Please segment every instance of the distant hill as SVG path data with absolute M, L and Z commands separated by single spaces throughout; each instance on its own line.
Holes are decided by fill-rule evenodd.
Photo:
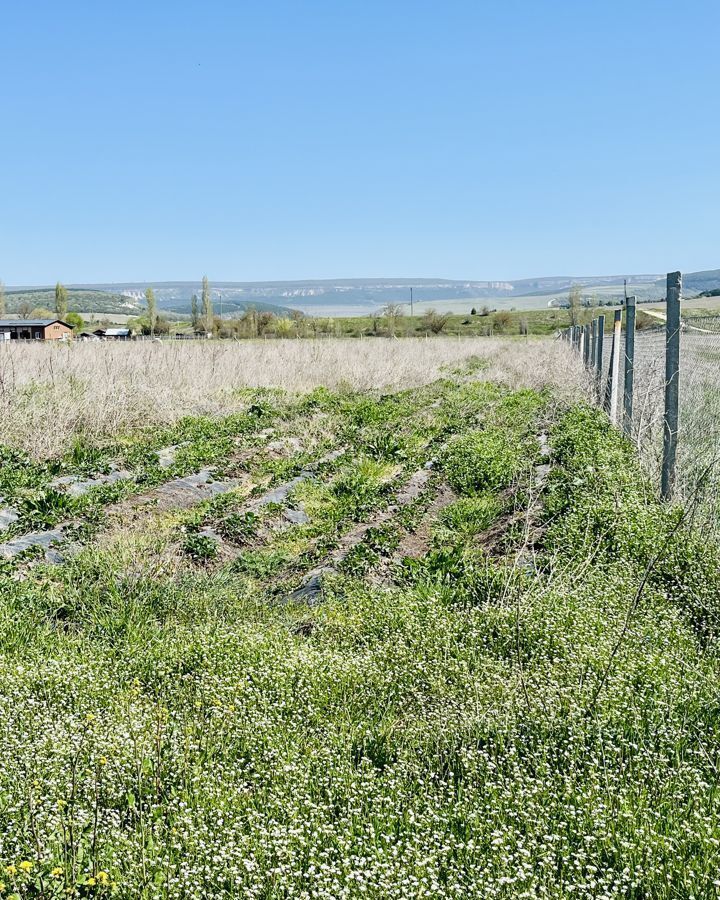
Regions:
M 249 309 L 254 309 L 259 312 L 270 312 L 276 316 L 287 318 L 294 310 L 290 308 L 258 300 L 241 300 L 230 297 L 223 297 L 222 304 L 219 297 L 213 296 L 213 305 L 215 314 L 220 314 L 221 310 L 224 318 L 240 315 Z M 189 315 L 191 307 L 191 299 L 177 300 L 160 298 L 157 303 L 160 309 L 182 315 Z
M 622 295 L 623 276 L 595 276 L 591 277 L 553 276 L 505 281 L 487 281 L 426 278 L 377 278 L 259 282 L 211 282 L 213 301 L 216 311 L 222 306 L 224 314 L 241 312 L 251 306 L 272 311 L 295 309 L 314 315 L 334 316 L 370 314 L 391 303 L 408 305 L 412 287 L 414 301 L 420 305 L 453 303 L 463 308 L 490 302 L 501 307 L 512 306 L 519 297 L 525 309 L 546 306 L 548 298 L 565 293 L 576 283 L 597 290 L 607 296 L 612 290 Z M 80 288 L 127 294 L 142 304 L 142 296 L 147 286 L 153 286 L 160 309 L 188 314 L 192 294 L 201 295 L 201 282 L 110 283 L 74 286 Z M 637 293 L 654 289 L 658 274 L 632 276 L 632 284 Z
M 238 315 L 251 307 L 286 317 L 293 309 L 317 316 L 369 315 L 390 304 L 401 304 L 408 312 L 411 289 L 419 313 L 434 305 L 442 311 L 463 310 L 486 305 L 499 309 L 536 309 L 546 307 L 551 300 L 566 297 L 572 285 L 580 285 L 583 296 L 595 298 L 599 302 L 613 302 L 623 297 L 625 276 L 628 291 L 644 301 L 661 299 L 665 293 L 665 276 L 654 273 L 646 274 L 591 276 L 552 276 L 502 281 L 459 280 L 435 278 L 384 278 L 328 279 L 266 282 L 211 282 L 214 309 L 226 316 Z M 201 295 L 201 281 L 169 281 L 86 284 L 69 285 L 70 309 L 82 312 L 136 314 L 145 308 L 144 293 L 148 286 L 153 286 L 160 310 L 185 316 L 189 315 L 192 294 Z M 7 291 L 8 311 L 15 311 L 24 298 L 34 305 L 54 308 L 53 288 L 25 288 Z M 720 269 L 684 274 L 684 294 L 690 296 L 720 287 Z
M 136 301 L 120 294 L 93 289 L 68 288 L 68 308 L 71 312 L 132 315 L 138 313 L 140 306 Z M 36 308 L 55 310 L 55 288 L 29 288 L 18 290 L 10 290 L 6 292 L 6 309 L 9 314 L 19 314 L 25 309 L 29 311 Z
M 683 274 L 683 294 L 697 293 L 707 291 L 715 290 L 720 288 L 720 269 L 708 270 L 693 273 Z M 666 286 L 664 278 L 662 282 L 663 294 Z
M 251 306 L 285 316 L 291 308 L 319 316 L 369 315 L 390 304 L 401 304 L 408 310 L 411 289 L 419 312 L 434 304 L 443 309 L 467 309 L 488 304 L 494 307 L 528 309 L 545 307 L 550 299 L 565 295 L 574 284 L 581 284 L 587 294 L 597 294 L 606 300 L 623 295 L 623 275 L 607 276 L 553 276 L 503 281 L 458 280 L 434 278 L 378 278 L 306 280 L 266 282 L 232 282 L 212 281 L 211 286 L 215 311 L 219 312 L 221 305 L 225 315 L 239 313 Z M 141 303 L 145 289 L 152 285 L 161 309 L 185 315 L 189 313 L 191 294 L 201 295 L 201 282 L 138 282 L 79 285 L 74 287 L 126 294 Z M 659 274 L 629 275 L 629 289 L 643 298 L 659 297 L 663 294 L 656 286 Z

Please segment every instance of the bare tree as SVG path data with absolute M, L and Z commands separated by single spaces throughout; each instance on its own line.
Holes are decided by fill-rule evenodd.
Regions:
M 425 314 L 423 318 L 423 325 L 434 334 L 438 334 L 443 331 L 449 320 L 449 314 L 438 314 L 435 309 L 430 309 Z
M 389 303 L 385 307 L 383 311 L 384 316 L 387 321 L 388 333 L 394 336 L 397 330 L 398 320 L 403 316 L 403 310 L 401 305 L 393 303 Z

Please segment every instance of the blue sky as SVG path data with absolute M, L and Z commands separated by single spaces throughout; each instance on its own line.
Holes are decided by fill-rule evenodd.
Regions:
M 377 0 L 188 2 L 7 2 L 0 4 L 0 278 L 9 284 L 200 278 L 235 280 L 396 275 L 502 279 L 537 275 L 683 271 L 720 267 L 718 212 L 720 208 L 720 4 L 713 2 L 575 2 Z

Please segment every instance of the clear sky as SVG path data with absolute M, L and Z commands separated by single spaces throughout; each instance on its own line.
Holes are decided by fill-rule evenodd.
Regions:
M 245 280 L 395 275 L 501 279 L 554 274 L 613 274 L 720 268 L 720 4 L 715 0 L 500 0 L 287 0 L 17 2 L 0 2 L 0 278 L 8 284 L 185 279 Z

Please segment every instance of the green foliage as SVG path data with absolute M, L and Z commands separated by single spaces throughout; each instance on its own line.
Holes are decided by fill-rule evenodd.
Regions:
M 186 534 L 181 545 L 183 552 L 197 562 L 206 562 L 215 559 L 218 554 L 218 543 L 216 539 L 209 535 L 193 532 Z
M 368 529 L 362 541 L 353 547 L 343 561 L 341 568 L 344 573 L 357 576 L 365 572 L 378 562 L 383 557 L 387 557 L 397 548 L 399 541 L 399 534 L 397 526 L 393 523 L 387 523 L 382 525 Z
M 236 544 L 243 544 L 249 542 L 257 534 L 259 523 L 259 516 L 253 512 L 237 512 L 229 511 L 214 522 L 215 528 L 222 537 Z
M 75 507 L 73 500 L 65 494 L 51 489 L 47 489 L 41 493 L 31 494 L 25 498 L 22 507 L 24 519 L 30 527 L 51 527 L 71 515 Z
M 158 316 L 157 311 L 157 304 L 154 292 L 152 287 L 148 287 L 145 292 L 145 296 L 147 315 L 151 335 L 155 334 Z
M 340 502 L 347 515 L 356 518 L 369 512 L 378 502 L 380 498 L 387 489 L 384 477 L 387 473 L 386 467 L 372 459 L 366 458 L 358 460 L 340 472 L 332 484 L 332 491 L 334 495 Z
M 137 310 L 137 304 L 123 295 L 111 292 L 71 288 L 67 290 L 67 297 L 68 309 L 79 313 L 111 314 L 116 313 L 127 314 Z M 7 312 L 19 313 L 24 309 L 31 310 L 39 307 L 55 309 L 55 288 L 41 288 L 29 290 L 10 291 L 6 293 Z
M 233 572 L 261 580 L 274 576 L 286 566 L 290 560 L 289 556 L 280 550 L 268 553 L 260 550 L 244 550 L 232 564 Z
M 463 435 L 451 439 L 441 459 L 442 468 L 449 482 L 455 491 L 465 494 L 475 494 L 483 491 L 507 488 L 519 474 L 526 462 L 524 452 L 527 448 L 505 429 L 498 426 L 490 426 L 484 430 Z
M 58 318 L 64 321 L 68 311 L 68 297 L 66 288 L 58 281 L 55 288 L 55 312 Z
M 401 567 L 402 576 L 412 583 L 440 588 L 443 601 L 471 605 L 484 605 L 506 601 L 511 589 L 516 586 L 520 577 L 517 572 L 494 561 L 481 551 L 475 551 L 461 547 L 446 547 L 430 551 L 420 559 L 405 559 Z
M 641 473 L 631 445 L 616 430 L 608 428 L 605 416 L 596 409 L 577 407 L 565 415 L 553 433 L 553 445 L 558 464 L 550 476 L 545 512 L 550 524 L 546 537 L 547 549 L 580 560 L 591 554 L 608 563 L 630 565 L 639 572 L 650 566 L 649 582 L 674 599 L 675 603 L 686 612 L 699 633 L 705 637 L 720 634 L 720 551 L 714 543 L 708 542 L 696 531 L 682 523 L 683 512 L 680 507 L 658 503 L 652 486 Z
M 202 284 L 201 321 L 202 327 L 209 331 L 212 330 L 212 325 L 214 317 L 211 294 L 208 277 L 203 275 Z
M 440 522 L 443 528 L 436 540 L 447 541 L 450 537 L 455 540 L 468 540 L 488 528 L 496 521 L 502 510 L 502 504 L 494 494 L 480 494 L 475 496 L 461 498 L 443 509 L 440 516 Z
M 75 333 L 81 332 L 85 327 L 85 322 L 81 314 L 76 312 L 68 312 L 64 317 L 64 321 L 69 325 L 70 325 Z

